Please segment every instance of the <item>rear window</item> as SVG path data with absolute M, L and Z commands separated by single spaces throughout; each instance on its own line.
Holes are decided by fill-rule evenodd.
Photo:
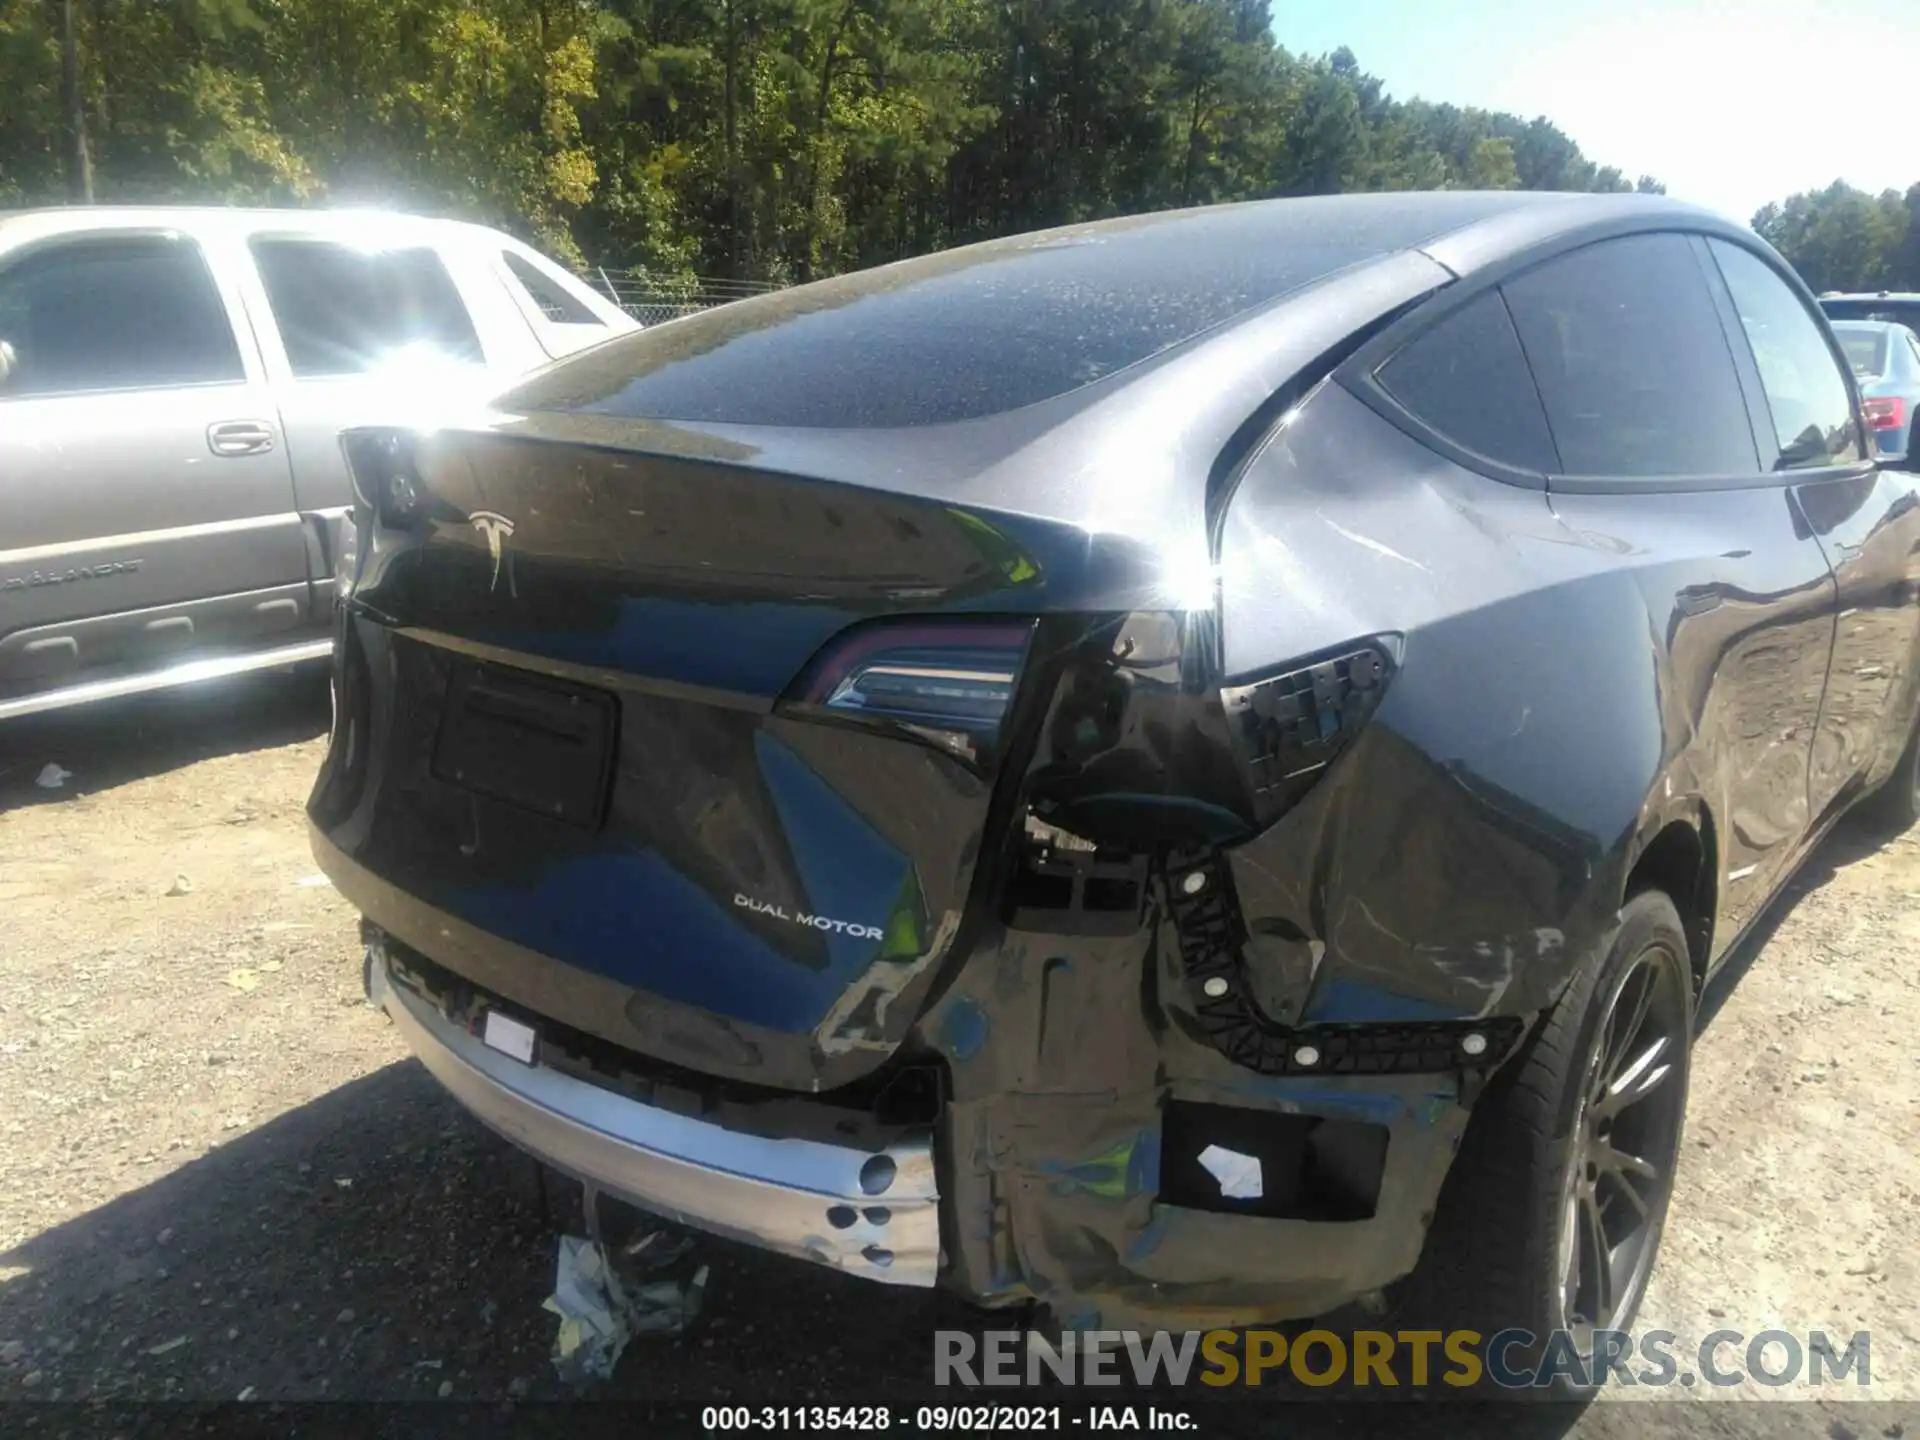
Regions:
M 1359 196 L 1222 207 L 1029 236 L 945 252 L 721 307 L 613 342 L 545 373 L 501 400 L 511 409 L 577 408 L 636 418 L 798 427 L 865 428 L 920 426 L 1003 413 L 1071 392 L 1167 350 L 1223 321 L 1347 266 L 1400 249 L 1514 203 L 1513 197 L 1457 196 Z
M 1886 369 L 1888 332 L 1835 326 L 1835 334 L 1855 375 L 1862 378 L 1879 376 Z

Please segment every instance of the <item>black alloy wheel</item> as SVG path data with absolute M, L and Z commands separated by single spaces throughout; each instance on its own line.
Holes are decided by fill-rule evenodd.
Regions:
M 1584 1080 L 1563 1183 L 1560 1272 L 1561 1314 L 1583 1356 L 1591 1353 L 1593 1331 L 1617 1327 L 1638 1305 L 1652 1267 L 1671 1192 L 1684 1117 L 1691 1022 L 1691 974 L 1685 955 L 1675 953 L 1666 937 L 1657 937 L 1635 956 L 1614 983 L 1601 1013 Z

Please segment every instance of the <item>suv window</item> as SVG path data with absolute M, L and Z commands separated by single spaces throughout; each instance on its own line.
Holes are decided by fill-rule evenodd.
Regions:
M 1775 469 L 1795 469 L 1848 463 L 1861 459 L 1859 432 L 1855 423 L 1850 386 L 1816 320 L 1789 286 L 1762 258 L 1738 246 L 1715 240 L 1708 242 L 1730 292 L 1757 365 L 1781 453 Z
M 1539 266 L 1504 285 L 1513 320 L 1537 383 L 1564 473 L 1573 476 L 1672 477 L 1756 474 L 1759 466 L 1749 417 L 1726 336 L 1705 277 L 1686 236 L 1659 233 L 1600 242 Z
M 554 323 L 601 326 L 605 323 L 587 306 L 520 255 L 502 251 L 502 257 L 509 271 L 547 320 Z
M 0 337 L 13 349 L 11 372 L 0 383 L 0 397 L 17 397 L 242 381 L 243 365 L 227 311 L 198 246 L 182 236 L 87 237 L 39 249 L 0 272 Z
M 1503 300 L 1495 291 L 1479 296 L 1409 342 L 1376 371 L 1377 381 L 1407 410 L 1452 442 L 1502 464 L 1542 474 L 1559 468 L 1540 399 Z
M 454 360 L 481 362 L 481 344 L 457 289 L 436 252 L 426 247 L 369 251 L 335 242 L 303 238 L 261 237 L 249 242 L 294 375 L 301 378 L 359 373 L 377 368 L 403 350 L 424 347 Z

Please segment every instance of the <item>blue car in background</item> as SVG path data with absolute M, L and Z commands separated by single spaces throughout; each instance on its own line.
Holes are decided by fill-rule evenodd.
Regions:
M 1832 326 L 1857 380 L 1863 400 L 1863 412 L 1881 459 L 1906 460 L 1908 468 L 1920 468 L 1920 449 L 1915 446 L 1915 416 L 1920 407 L 1920 338 L 1904 324 L 1873 320 L 1835 320 Z

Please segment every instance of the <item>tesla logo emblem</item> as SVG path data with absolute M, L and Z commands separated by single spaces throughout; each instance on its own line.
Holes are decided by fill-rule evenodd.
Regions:
M 485 537 L 493 566 L 490 589 L 497 587 L 505 539 L 514 533 L 515 525 L 510 519 L 493 512 L 479 511 L 469 515 L 469 523 Z

